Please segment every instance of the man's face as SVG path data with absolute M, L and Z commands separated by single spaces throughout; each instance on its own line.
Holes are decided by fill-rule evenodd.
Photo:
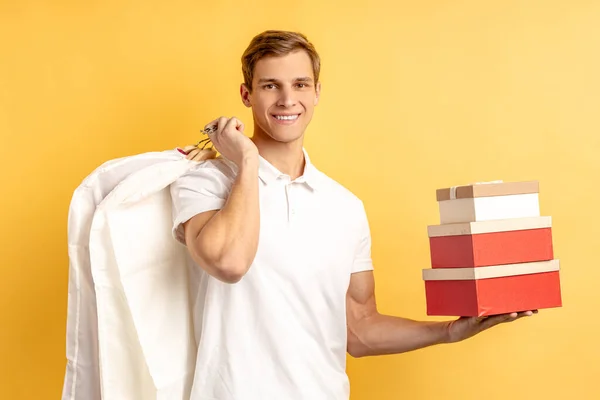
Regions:
M 288 143 L 301 138 L 312 117 L 314 109 L 318 102 L 320 89 L 320 84 L 315 85 L 311 59 L 305 51 L 297 51 L 284 56 L 273 56 L 263 58 L 255 65 L 252 94 L 243 84 L 241 90 L 242 99 L 247 106 L 252 108 L 256 131 L 256 127 L 276 141 Z

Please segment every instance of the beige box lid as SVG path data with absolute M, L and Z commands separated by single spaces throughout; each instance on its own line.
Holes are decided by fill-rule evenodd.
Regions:
M 558 271 L 560 267 L 558 259 L 547 261 L 523 263 L 465 268 L 432 268 L 422 270 L 423 280 L 427 281 L 456 280 L 474 280 L 513 276 L 549 272 Z
M 436 195 L 437 201 L 443 201 L 453 199 L 451 194 L 454 190 L 456 199 L 498 196 L 524 194 L 539 193 L 539 181 L 524 181 L 522 182 L 485 182 L 448 188 L 436 189 Z
M 474 222 L 456 223 L 433 225 L 427 227 L 428 233 L 428 237 L 457 236 L 462 235 L 469 235 L 524 230 L 552 228 L 552 218 L 549 216 L 541 216 L 539 217 L 533 217 L 515 218 Z

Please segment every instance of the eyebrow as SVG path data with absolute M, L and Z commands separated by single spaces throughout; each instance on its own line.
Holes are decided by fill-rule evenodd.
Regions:
M 260 78 L 258 82 L 259 84 L 266 83 L 277 83 L 281 82 L 277 79 L 273 78 Z M 312 78 L 308 77 L 299 77 L 294 79 L 295 82 L 312 82 L 313 80 Z

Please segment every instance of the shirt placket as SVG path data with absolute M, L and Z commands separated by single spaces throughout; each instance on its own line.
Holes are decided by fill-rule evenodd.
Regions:
M 292 226 L 295 222 L 297 217 L 297 213 L 296 200 L 294 195 L 295 191 L 295 187 L 294 183 L 288 183 L 286 186 L 287 210 L 288 208 L 288 224 Z

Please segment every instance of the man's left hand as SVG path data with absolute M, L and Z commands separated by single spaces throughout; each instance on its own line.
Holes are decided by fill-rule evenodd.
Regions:
M 503 314 L 486 317 L 462 317 L 448 324 L 448 337 L 450 343 L 458 342 L 469 338 L 483 331 L 500 324 L 514 321 L 523 317 L 527 317 L 537 313 L 537 310 L 515 313 Z

